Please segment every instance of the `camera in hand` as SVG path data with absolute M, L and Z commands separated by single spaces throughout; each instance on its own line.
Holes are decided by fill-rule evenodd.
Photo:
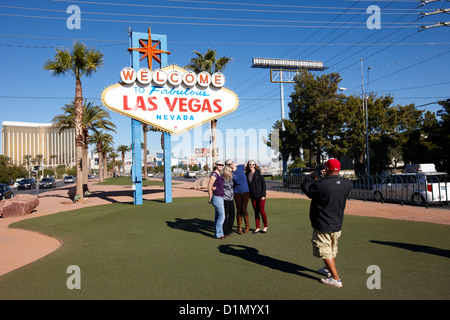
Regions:
M 318 178 L 322 178 L 323 174 L 323 170 L 325 170 L 325 165 L 323 164 L 318 165 L 315 169 L 315 176 Z

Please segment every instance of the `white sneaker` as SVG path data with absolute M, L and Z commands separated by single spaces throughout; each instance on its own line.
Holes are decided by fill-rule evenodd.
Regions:
M 329 270 L 325 267 L 322 268 L 318 270 L 317 269 L 317 273 L 326 277 L 330 277 L 332 276 Z
M 336 280 L 332 277 L 327 277 L 329 278 L 320 279 L 321 283 L 337 287 L 342 287 L 343 285 L 340 279 L 338 280 Z

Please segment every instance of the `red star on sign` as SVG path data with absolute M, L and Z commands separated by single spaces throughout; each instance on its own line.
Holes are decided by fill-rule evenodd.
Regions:
M 148 40 L 147 44 L 142 40 L 140 39 L 139 41 L 142 47 L 138 48 L 129 48 L 128 51 L 134 51 L 132 50 L 138 51 L 143 54 L 142 59 L 141 57 L 140 61 L 147 57 L 149 70 L 152 70 L 152 64 L 153 58 L 160 63 L 162 62 L 158 56 L 162 53 L 165 53 L 170 54 L 170 52 L 161 50 L 156 48 L 159 44 L 161 42 L 158 42 L 154 45 L 152 45 L 151 32 L 149 27 L 148 32 Z

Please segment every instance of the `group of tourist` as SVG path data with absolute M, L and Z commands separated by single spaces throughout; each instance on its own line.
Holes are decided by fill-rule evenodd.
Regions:
M 335 262 L 338 250 L 338 240 L 341 235 L 345 205 L 352 188 L 352 183 L 347 179 L 339 175 L 341 164 L 339 160 L 332 158 L 327 161 L 320 170 L 321 172 L 312 172 L 301 185 L 303 193 L 311 199 L 310 212 L 311 225 L 313 229 L 312 243 L 314 256 L 323 259 L 325 266 L 316 272 L 327 277 L 320 282 L 336 287 L 342 287 L 342 282 L 338 274 Z M 242 218 L 244 219 L 245 227 L 244 233 L 248 233 L 250 229 L 249 219 L 247 211 L 247 205 L 250 200 L 255 213 L 256 228 L 253 233 L 267 233 L 267 217 L 265 211 L 266 188 L 265 181 L 255 161 L 248 161 L 247 165 L 237 165 L 231 160 L 227 160 L 225 164 L 221 161 L 216 161 L 214 169 L 210 176 L 208 188 L 209 200 L 215 207 L 215 237 L 221 239 L 233 234 L 232 230 L 235 214 L 234 200 L 237 212 L 237 232 L 242 235 Z M 264 228 L 260 231 L 260 216 L 263 220 Z
M 214 168 L 210 176 L 208 187 L 209 201 L 215 208 L 215 238 L 222 239 L 233 234 L 233 228 L 235 216 L 237 221 L 237 234 L 248 233 L 250 230 L 250 226 L 247 208 L 250 199 L 255 215 L 255 219 L 256 227 L 253 233 L 267 233 L 267 217 L 265 211 L 266 187 L 265 181 L 255 161 L 249 160 L 246 166 L 242 164 L 236 165 L 233 160 L 228 160 L 224 163 L 220 160 L 215 162 Z M 264 228 L 260 230 L 260 220 L 262 216 Z M 244 232 L 242 229 L 242 220 L 244 220 L 245 227 Z
M 311 241 L 313 246 L 313 255 L 324 260 L 325 266 L 316 271 L 327 278 L 321 279 L 322 283 L 336 287 L 342 287 L 343 285 L 337 271 L 335 260 L 338 250 L 338 240 L 341 235 L 345 206 L 352 187 L 352 183 L 340 175 L 341 164 L 339 160 L 331 158 L 321 168 L 307 176 L 301 187 L 304 194 L 311 199 L 310 212 L 310 219 L 313 232 Z M 245 224 L 245 233 L 249 233 L 249 219 L 247 211 L 247 204 L 250 199 L 255 213 L 256 228 L 253 233 L 267 233 L 267 219 L 265 211 L 266 186 L 264 178 L 261 174 L 255 161 L 248 161 L 247 166 L 234 164 L 233 160 L 227 160 L 225 164 L 221 161 L 216 161 L 214 169 L 211 174 L 208 187 L 209 201 L 215 208 L 215 238 L 223 239 L 227 236 L 233 234 L 232 230 L 235 214 L 233 199 L 236 205 L 238 233 L 242 235 L 242 217 Z M 260 216 L 263 220 L 264 228 L 260 231 Z

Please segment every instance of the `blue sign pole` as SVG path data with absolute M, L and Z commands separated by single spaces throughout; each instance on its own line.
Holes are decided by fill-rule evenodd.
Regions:
M 141 147 L 141 135 L 142 129 L 141 122 L 132 119 L 132 161 L 132 177 L 133 185 L 134 205 L 142 205 L 143 201 L 142 182 L 142 170 Z M 171 135 L 168 133 L 164 133 L 164 176 L 165 198 L 165 202 L 168 203 L 172 202 L 172 190 L 171 167 Z M 139 40 L 141 39 L 148 40 L 148 33 L 131 32 L 131 47 L 140 47 Z M 152 41 L 160 41 L 161 50 L 167 51 L 167 36 L 163 35 L 151 34 Z M 132 51 L 132 66 L 137 72 L 140 68 L 139 51 Z M 164 67 L 168 65 L 168 59 L 167 54 L 163 53 L 161 55 L 161 67 Z M 147 160 L 145 154 L 145 165 Z
M 141 154 L 141 123 L 135 119 L 131 119 L 132 151 L 132 164 L 131 169 L 132 183 L 133 197 L 134 205 L 142 205 L 143 203 L 142 181 Z M 137 52 L 133 52 L 131 56 L 131 67 L 139 69 L 140 67 L 139 59 L 139 55 Z M 133 31 L 130 35 L 131 35 L 131 46 L 139 45 L 139 39 Z
M 143 205 L 142 177 L 142 173 L 141 144 L 141 135 L 142 129 L 141 122 L 131 119 L 132 140 L 132 180 L 133 184 L 132 185 L 133 191 L 134 205 Z
M 165 192 L 165 203 L 171 203 L 172 201 L 172 192 L 171 159 L 171 136 L 170 134 L 165 132 L 164 135 L 164 174 L 165 180 L 164 178 Z
M 171 163 L 171 137 L 170 133 L 164 132 L 164 151 L 163 149 L 164 157 L 164 181 L 165 199 L 165 203 L 172 203 L 172 186 Z M 161 50 L 168 51 L 167 44 L 167 37 L 164 35 L 155 35 L 155 40 L 160 41 Z M 168 65 L 168 54 L 161 54 L 161 67 L 164 67 Z M 153 34 L 152 37 L 153 40 Z

